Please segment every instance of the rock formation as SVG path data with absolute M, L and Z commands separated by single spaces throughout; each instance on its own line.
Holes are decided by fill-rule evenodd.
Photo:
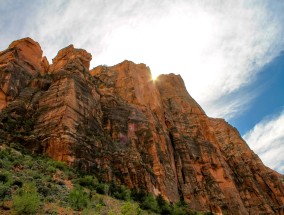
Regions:
M 209 118 L 202 109 L 188 93 L 181 77 L 173 74 L 159 76 L 156 82 L 152 80 L 150 70 L 146 65 L 125 61 L 112 67 L 102 66 L 89 70 L 91 55 L 84 50 L 75 48 L 71 45 L 61 50 L 50 65 L 42 53 L 40 45 L 29 38 L 13 42 L 8 48 L 0 53 L 0 141 L 18 141 L 24 147 L 35 153 L 43 153 L 53 158 L 67 163 L 99 176 L 104 180 L 126 185 L 130 188 L 142 189 L 156 195 L 160 194 L 170 202 L 177 202 L 182 199 L 188 203 L 193 210 L 210 211 L 221 214 L 284 214 L 284 187 L 279 174 L 265 166 L 258 157 L 247 145 L 236 130 L 222 119 Z

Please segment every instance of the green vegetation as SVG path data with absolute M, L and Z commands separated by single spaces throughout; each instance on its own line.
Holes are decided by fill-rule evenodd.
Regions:
M 152 194 L 148 194 L 142 201 L 141 204 L 141 208 L 147 210 L 149 210 L 154 212 L 159 213 L 160 209 L 159 211 L 159 207 L 156 200 Z
M 88 194 L 84 191 L 82 187 L 77 185 L 74 189 L 72 189 L 68 196 L 68 200 L 69 204 L 74 210 L 78 211 L 82 210 L 88 206 L 89 202 Z
M 74 214 L 76 210 L 80 214 L 105 214 L 109 215 L 116 214 L 126 215 L 145 214 L 162 214 L 166 215 L 201 214 L 201 213 L 192 212 L 185 203 L 181 203 L 173 205 L 164 200 L 162 196 L 155 198 L 152 194 L 148 194 L 141 190 L 129 190 L 126 186 L 101 182 L 94 175 L 85 175 L 65 165 L 64 163 L 55 161 L 43 156 L 33 156 L 20 150 L 16 143 L 13 143 L 13 148 L 4 145 L 0 145 L 0 215 L 4 210 L 10 214 Z
M 40 198 L 35 185 L 31 183 L 25 183 L 22 188 L 18 189 L 16 194 L 14 195 L 13 196 L 13 210 L 14 210 L 16 214 L 36 214 L 39 208 L 40 204 Z

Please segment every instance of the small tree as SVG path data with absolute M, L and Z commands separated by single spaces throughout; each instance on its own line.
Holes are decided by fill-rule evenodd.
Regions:
M 87 207 L 89 202 L 88 194 L 82 189 L 83 188 L 77 185 L 69 194 L 68 199 L 68 201 L 71 207 L 75 210 L 81 210 Z
M 150 210 L 154 212 L 159 213 L 159 207 L 156 200 L 152 194 L 148 194 L 143 201 L 140 206 L 141 206 L 142 209 Z
M 119 186 L 114 184 L 111 184 L 109 192 L 111 193 L 111 195 L 118 199 L 124 200 L 126 201 L 130 200 L 131 196 L 131 192 L 130 191 L 127 187 L 123 185 Z
M 18 190 L 17 194 L 13 196 L 13 208 L 17 215 L 18 214 L 36 214 L 39 208 L 40 204 L 40 198 L 38 194 L 36 186 L 32 183 L 27 183 L 23 185 L 23 187 Z

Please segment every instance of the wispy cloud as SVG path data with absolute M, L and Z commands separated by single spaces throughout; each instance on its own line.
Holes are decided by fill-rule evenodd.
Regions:
M 0 50 L 6 49 L 8 45 L 13 41 L 21 38 L 24 37 L 24 31 L 29 30 L 25 28 L 27 24 L 33 22 L 33 17 L 36 16 L 38 9 L 38 4 L 32 3 L 31 0 L 22 1 L 20 0 L 16 0 L 10 1 L 0 0 L 0 27 L 1 31 L 0 38 Z
M 244 86 L 250 83 L 261 67 L 272 60 L 280 51 L 284 44 L 283 29 L 284 13 L 284 3 L 280 1 L 273 1 L 274 9 L 267 0 L 219 0 L 215 1 L 207 0 L 147 0 L 143 1 L 133 0 L 126 0 L 114 1 L 110 0 L 76 1 L 59 0 L 35 1 L 29 0 L 27 4 L 37 3 L 29 12 L 28 19 L 21 27 L 21 36 L 30 36 L 39 42 L 49 59 L 53 58 L 59 49 L 72 43 L 77 47 L 86 49 L 93 54 L 92 66 L 103 64 L 113 65 L 127 59 L 132 60 L 138 63 L 143 62 L 149 65 L 154 75 L 162 73 L 177 73 L 181 74 L 191 95 L 198 101 L 209 115 L 230 118 L 235 117 L 246 105 L 245 101 L 249 102 L 251 98 L 237 92 Z
M 40 43 L 45 54 L 50 61 L 60 49 L 72 43 L 76 47 L 83 48 L 92 53 L 93 58 L 92 66 L 103 64 L 113 65 L 126 59 L 146 63 L 155 75 L 162 73 L 176 73 L 181 74 L 191 95 L 196 99 L 210 116 L 217 117 L 234 118 L 248 107 L 251 101 L 259 93 L 245 87 L 252 83 L 262 67 L 278 55 L 284 46 L 284 1 L 254 0 L 149 0 L 122 0 L 118 1 L 108 0 L 81 1 L 77 0 L 48 0 L 44 1 L 30 0 L 22 1 L 18 0 L 10 1 L 0 1 L 0 29 L 4 29 L 0 35 L 0 49 L 6 48 L 11 41 L 23 37 L 30 36 Z M 284 111 L 279 116 L 261 121 L 249 132 L 244 137 L 255 152 L 259 154 L 265 164 L 284 173 L 284 162 L 282 158 L 284 153 Z
M 283 174 L 284 174 L 284 128 L 284 110 L 279 115 L 264 119 L 256 125 L 255 124 L 254 128 L 244 135 L 243 137 L 249 145 L 260 157 L 265 164 Z

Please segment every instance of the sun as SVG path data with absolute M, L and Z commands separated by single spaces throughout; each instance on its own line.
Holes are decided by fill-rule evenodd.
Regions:
M 154 81 L 156 81 L 159 75 L 154 73 L 150 76 L 152 76 L 151 80 Z

